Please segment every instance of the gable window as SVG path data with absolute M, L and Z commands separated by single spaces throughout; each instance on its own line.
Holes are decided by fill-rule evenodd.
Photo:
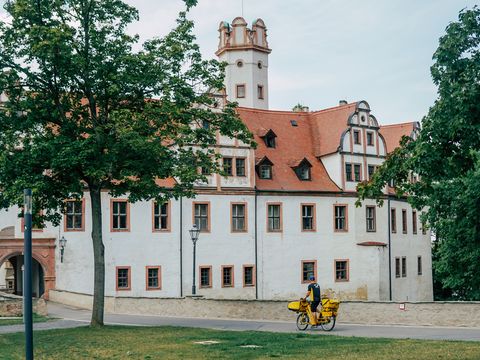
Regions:
M 400 259 L 401 258 L 397 257 L 395 259 L 395 276 L 396 278 L 400 278 L 401 276 L 401 266 Z
M 374 146 L 374 133 L 372 132 L 368 132 L 366 133 L 367 139 L 367 145 L 370 146 Z
M 264 99 L 264 87 L 262 85 L 258 85 L 257 88 L 257 95 L 258 99 Z
M 349 281 L 349 260 L 335 260 L 335 281 L 338 282 L 344 282 Z
M 129 203 L 125 200 L 111 200 L 111 216 L 112 224 L 111 222 L 112 231 L 129 231 Z
M 360 145 L 361 144 L 360 131 L 358 130 L 354 130 L 353 133 L 354 144 Z
M 396 233 L 396 210 L 395 208 L 391 208 L 391 219 L 390 217 L 391 225 L 391 231 L 392 233 Z
M 246 88 L 244 84 L 240 84 L 236 85 L 236 97 L 239 98 L 245 98 L 246 94 Z
M 422 265 L 422 258 L 423 257 L 419 256 L 417 258 L 417 275 L 421 276 L 423 272 Z
M 352 182 L 353 181 L 357 182 L 361 181 L 361 166 L 362 165 L 358 164 L 345 163 L 345 167 L 346 181 Z
M 131 268 L 129 267 L 117 267 L 116 270 L 116 289 L 119 290 L 129 290 L 131 289 L 131 285 L 130 272 Z
M 211 266 L 200 266 L 200 288 L 207 288 L 212 287 Z
M 254 266 L 252 265 L 244 265 L 243 268 L 243 285 L 244 287 L 253 286 L 255 285 L 255 279 L 254 270 Z
M 65 231 L 84 231 L 84 203 L 82 199 L 82 201 L 72 200 L 68 200 L 66 203 L 66 216 Z
M 352 164 L 348 163 L 345 164 L 346 181 L 350 181 L 349 182 L 353 181 L 352 170 Z
M 347 206 L 345 205 L 334 205 L 334 230 L 338 232 L 345 231 L 349 230 L 348 229 L 347 224 Z
M 413 210 L 412 213 L 412 230 L 413 234 L 417 234 L 417 214 L 415 210 Z
M 305 231 L 314 231 L 315 229 L 315 208 L 313 204 L 303 204 L 301 205 L 302 213 L 302 230 Z
M 315 260 L 309 260 L 307 261 L 302 261 L 302 283 L 306 283 L 310 281 L 310 277 L 312 277 L 313 276 L 316 280 L 317 264 Z
M 281 231 L 281 205 L 279 204 L 268 204 L 267 207 L 267 228 L 269 232 L 276 232 Z
M 146 290 L 160 290 L 161 288 L 161 267 L 159 266 L 147 266 L 146 269 Z
M 375 206 L 366 206 L 366 226 L 367 232 L 375 232 L 376 230 L 376 211 Z
M 154 202 L 153 205 L 154 228 L 154 231 L 162 231 L 169 230 L 169 202 L 163 203 Z
M 243 158 L 237 158 L 235 159 L 236 171 L 236 176 L 244 176 L 246 175 L 245 170 L 245 159 Z
M 403 209 L 402 210 L 402 231 L 405 235 L 407 232 L 407 210 Z
M 359 164 L 354 164 L 354 180 L 357 182 L 361 181 L 361 165 Z
M 233 203 L 231 206 L 231 220 L 232 232 L 242 232 L 246 231 L 247 227 L 246 226 L 246 206 L 244 203 L 238 204 L 240 203 Z
M 211 231 L 210 230 L 209 207 L 209 203 L 195 203 L 193 204 L 194 208 L 194 223 L 200 231 L 205 232 Z
M 234 285 L 234 267 L 232 266 L 222 266 L 222 287 L 233 287 Z
M 230 157 L 223 157 L 223 170 L 226 176 L 232 176 L 233 174 L 233 166 L 232 168 L 233 159 Z

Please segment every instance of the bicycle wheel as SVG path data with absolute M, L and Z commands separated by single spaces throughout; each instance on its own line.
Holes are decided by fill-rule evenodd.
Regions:
M 334 316 L 332 316 L 329 321 L 329 322 L 320 324 L 323 330 L 326 331 L 332 331 L 335 326 L 336 321 L 336 317 Z
M 298 330 L 299 330 L 303 331 L 306 330 L 309 324 L 309 319 L 307 314 L 306 313 L 302 313 L 298 315 L 296 323 Z

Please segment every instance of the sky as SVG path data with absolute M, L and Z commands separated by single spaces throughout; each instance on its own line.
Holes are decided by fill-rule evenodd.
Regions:
M 365 100 L 369 103 L 373 113 L 382 125 L 408 121 L 420 121 L 436 98 L 436 88 L 430 78 L 430 67 L 433 63 L 432 56 L 447 25 L 458 18 L 458 12 L 464 7 L 470 8 L 480 1 L 464 0 L 243 0 L 243 16 L 250 25 L 254 19 L 262 18 L 267 25 L 269 46 L 273 50 L 269 58 L 269 93 L 270 108 L 276 110 L 289 110 L 299 102 L 314 111 L 338 105 L 339 100 L 344 99 L 349 102 Z M 213 58 L 218 45 L 218 26 L 221 20 L 230 22 L 236 17 L 242 15 L 242 0 L 199 0 L 197 6 L 191 10 L 188 17 L 195 21 L 195 35 L 205 58 Z M 142 40 L 164 36 L 174 27 L 177 14 L 185 8 L 182 0 L 124 0 L 139 10 L 140 20 L 129 27 L 130 32 L 139 34 Z

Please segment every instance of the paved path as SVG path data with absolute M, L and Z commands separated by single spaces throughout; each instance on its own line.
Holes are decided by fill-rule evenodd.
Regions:
M 246 330 L 280 332 L 298 332 L 295 325 L 295 317 L 292 313 L 292 322 L 208 319 L 152 316 L 106 314 L 105 319 L 106 324 L 144 326 L 175 326 L 205 328 L 240 331 Z M 319 329 L 308 330 L 304 333 L 314 334 L 348 336 L 421 339 L 442 340 L 461 340 L 480 341 L 480 328 L 459 328 L 416 326 L 405 326 L 363 325 L 339 323 L 332 332 L 327 333 Z M 88 325 L 90 317 L 90 311 L 75 308 L 48 302 L 49 315 L 64 320 L 35 324 L 35 330 L 46 329 L 75 327 Z M 15 332 L 22 331 L 22 326 L 16 325 L 0 328 L 0 332 Z

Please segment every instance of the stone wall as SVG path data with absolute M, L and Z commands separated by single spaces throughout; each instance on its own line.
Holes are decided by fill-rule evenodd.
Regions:
M 295 321 L 296 314 L 288 310 L 286 301 L 229 300 L 222 300 L 206 299 L 201 297 L 173 298 L 150 298 L 106 297 L 106 312 L 124 314 L 191 317 L 208 318 L 224 318 L 281 321 Z M 480 302 L 378 302 L 346 301 L 341 303 L 338 321 L 344 323 L 415 325 L 480 327 Z M 53 290 L 50 294 L 50 300 L 57 302 L 88 309 L 91 309 L 92 299 L 90 295 L 72 293 Z
M 23 309 L 22 305 L 23 301 L 22 297 L 10 294 L 0 293 L 0 317 L 8 317 L 23 316 Z M 43 316 L 47 316 L 47 310 L 46 303 L 44 299 L 33 299 L 33 312 Z

